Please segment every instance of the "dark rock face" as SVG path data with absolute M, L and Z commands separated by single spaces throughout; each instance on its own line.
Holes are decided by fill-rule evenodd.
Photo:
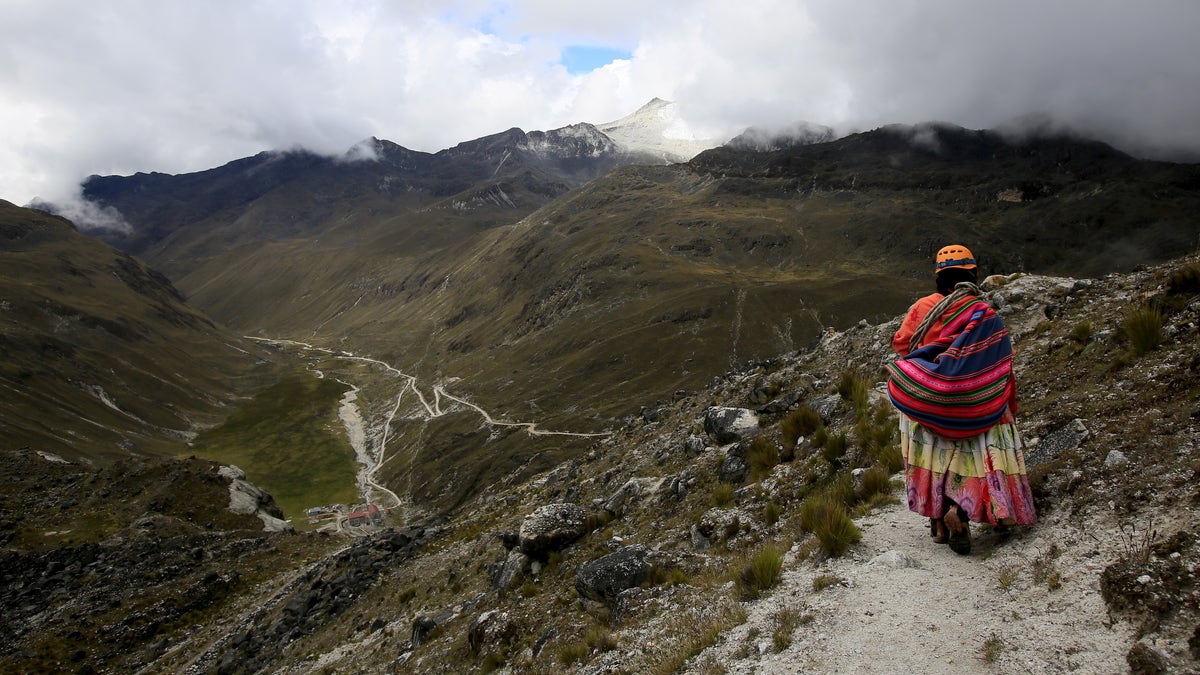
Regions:
M 1029 466 L 1033 466 L 1055 460 L 1062 452 L 1077 448 L 1088 438 L 1089 432 L 1083 420 L 1075 419 L 1070 423 L 1048 435 L 1035 446 L 1026 452 L 1026 461 Z
M 550 552 L 560 550 L 585 535 L 587 515 L 587 511 L 578 505 L 561 503 L 545 505 L 536 510 L 523 521 L 519 531 L 520 546 L 523 553 L 533 558 L 543 560 Z
M 707 409 L 705 413 L 704 424 L 705 432 L 721 445 L 749 439 L 757 435 L 759 431 L 758 418 L 753 411 L 746 409 L 714 406 Z
M 468 630 L 468 643 L 473 653 L 478 654 L 489 652 L 498 647 L 513 634 L 514 627 L 507 614 L 498 610 L 490 610 L 484 612 L 473 620 Z
M 638 544 L 625 547 L 615 552 L 584 564 L 577 570 L 575 588 L 580 595 L 590 599 L 609 603 L 613 602 L 622 591 L 638 586 L 646 580 L 651 566 L 649 549 L 643 545 Z

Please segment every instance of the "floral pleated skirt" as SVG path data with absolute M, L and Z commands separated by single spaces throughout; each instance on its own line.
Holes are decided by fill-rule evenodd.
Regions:
M 965 439 L 948 439 L 934 433 L 900 412 L 901 451 L 904 458 L 908 505 L 911 510 L 925 517 L 940 518 L 950 505 L 948 499 L 958 504 L 973 522 L 1010 525 L 1031 525 L 1037 521 L 1019 434 L 1010 415 L 1006 414 L 1002 422 L 982 434 Z

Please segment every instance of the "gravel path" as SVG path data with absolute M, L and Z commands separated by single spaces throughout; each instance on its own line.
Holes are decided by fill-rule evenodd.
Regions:
M 1132 641 L 1132 627 L 1123 621 L 1111 626 L 1099 588 L 1100 573 L 1116 552 L 1054 516 L 1005 540 L 974 526 L 974 551 L 962 557 L 929 540 L 926 522 L 900 505 L 892 505 L 859 520 L 863 539 L 842 559 L 796 562 L 796 548 L 787 555 L 783 580 L 767 598 L 747 605 L 748 619 L 692 662 L 693 672 L 703 672 L 703 662 L 722 664 L 728 673 L 787 673 L 802 672 L 855 673 L 1124 672 L 1127 668 L 1125 656 Z M 803 618 L 791 634 L 791 644 L 778 653 L 772 638 L 785 607 Z M 1051 590 L 1047 581 L 1034 579 L 1038 560 L 1051 562 L 1040 567 L 1058 571 L 1062 586 Z M 825 575 L 837 576 L 842 582 L 818 592 L 813 589 L 813 579 Z M 998 648 L 985 661 L 985 643 Z

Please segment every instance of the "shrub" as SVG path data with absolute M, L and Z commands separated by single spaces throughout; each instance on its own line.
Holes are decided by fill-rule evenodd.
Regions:
M 749 599 L 757 598 L 764 591 L 772 587 L 779 581 L 782 571 L 783 553 L 773 544 L 769 544 L 752 556 L 741 571 L 738 581 L 745 597 Z
M 839 577 L 835 575 L 821 575 L 814 578 L 812 582 L 812 588 L 814 592 L 819 592 L 832 586 L 842 584 L 843 580 Z
M 869 390 L 867 383 L 852 370 L 844 370 L 841 375 L 837 389 L 839 394 L 843 399 L 853 403 L 855 407 L 856 416 L 861 417 L 868 410 Z
M 777 446 L 765 437 L 759 436 L 752 441 L 747 451 L 746 459 L 752 481 L 757 481 L 769 475 L 772 468 L 779 464 L 779 454 Z
M 779 506 L 774 502 L 768 502 L 763 509 L 763 520 L 768 525 L 773 525 L 778 522 L 780 514 Z
M 822 447 L 822 456 L 831 463 L 835 463 L 845 455 L 848 445 L 846 434 L 840 432 L 829 437 Z
M 828 444 L 830 436 L 826 428 L 820 427 L 813 433 L 812 442 L 813 446 L 819 448 L 823 448 Z
M 559 662 L 563 665 L 569 665 L 577 661 L 583 660 L 590 654 L 590 650 L 586 643 L 582 642 L 571 642 L 560 647 L 557 653 Z
M 1174 269 L 1168 277 L 1166 287 L 1168 292 L 1176 294 L 1183 293 L 1195 293 L 1200 292 L 1200 262 Z
M 617 644 L 616 640 L 608 629 L 598 626 L 594 626 L 585 632 L 585 643 L 590 650 L 594 650 L 602 652 L 610 651 L 616 648 Z
M 981 653 L 980 658 L 986 663 L 994 663 L 1004 649 L 1004 641 L 998 636 L 993 634 L 983 642 L 980 649 Z
M 814 534 L 827 555 L 837 557 L 845 553 L 851 544 L 858 542 L 861 538 L 861 533 L 848 514 L 845 503 L 830 492 L 824 492 L 810 497 L 803 502 L 800 509 L 800 523 L 802 528 Z
M 781 439 L 785 446 L 794 446 L 800 437 L 810 435 L 824 426 L 818 412 L 810 406 L 804 405 L 790 412 L 780 421 Z
M 732 485 L 728 483 L 722 482 L 717 485 L 712 494 L 710 500 L 712 506 L 722 508 L 733 504 L 734 498 L 734 491 Z
M 880 466 L 876 466 L 867 470 L 863 475 L 857 497 L 860 502 L 866 502 L 872 500 L 876 495 L 883 494 L 891 493 L 891 472 Z
M 1136 356 L 1142 356 L 1157 347 L 1163 341 L 1162 324 L 1162 315 L 1159 308 L 1149 305 L 1132 308 L 1127 314 L 1123 323 L 1124 332 L 1129 341 L 1132 353 Z
M 1069 337 L 1073 341 L 1080 345 L 1086 345 L 1091 339 L 1093 332 L 1090 321 L 1084 321 L 1075 325 Z

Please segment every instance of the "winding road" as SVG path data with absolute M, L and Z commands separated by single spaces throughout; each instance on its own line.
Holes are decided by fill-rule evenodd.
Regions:
M 407 505 L 396 493 L 376 480 L 376 474 L 389 458 L 387 448 L 393 421 L 401 409 L 401 405 L 408 391 L 414 395 L 418 404 L 418 413 L 427 421 L 446 415 L 453 410 L 442 410 L 442 400 L 446 399 L 477 412 L 488 425 L 500 427 L 521 427 L 532 436 L 605 437 L 610 433 L 587 433 L 541 430 L 536 422 L 513 422 L 498 420 L 478 405 L 462 397 L 447 392 L 442 385 L 432 385 L 432 401 L 417 387 L 418 379 L 381 360 L 289 339 L 276 339 L 245 336 L 249 340 L 284 347 L 291 347 L 322 354 L 332 358 L 376 366 L 404 381 L 392 407 L 378 429 L 379 443 L 373 451 L 368 442 L 368 430 L 356 402 L 360 388 L 353 383 L 338 379 L 351 388 L 340 401 L 339 416 L 346 428 L 348 439 L 355 452 L 360 468 L 358 475 L 359 488 L 364 501 L 382 506 L 387 505 L 375 499 L 376 494 L 384 495 L 392 501 L 391 509 L 404 509 Z

